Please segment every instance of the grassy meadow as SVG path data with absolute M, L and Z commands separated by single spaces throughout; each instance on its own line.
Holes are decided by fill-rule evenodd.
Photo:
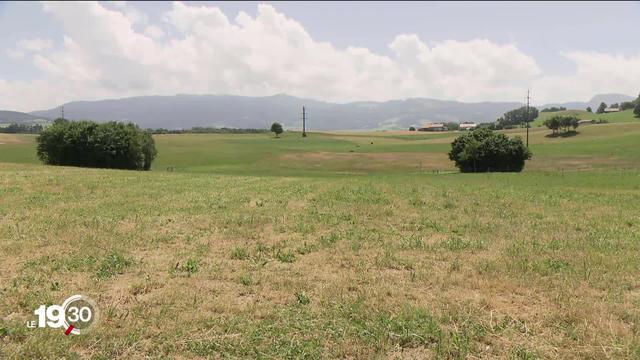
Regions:
M 150 172 L 42 166 L 35 156 L 35 136 L 0 134 L 0 358 L 117 358 L 412 359 L 436 358 L 573 359 L 640 358 L 640 121 L 583 126 L 569 138 L 548 138 L 549 130 L 531 128 L 530 143 L 534 156 L 523 173 L 460 174 L 445 155 L 456 133 L 364 132 L 313 133 L 305 139 L 293 132 L 276 139 L 269 135 L 156 135 L 159 155 Z M 27 329 L 25 324 L 39 304 L 57 304 L 77 292 L 95 298 L 101 311 L 100 325 L 91 334 L 66 337 L 61 329 Z M 523 136 L 522 129 L 507 134 Z
M 617 112 L 600 114 L 587 112 L 586 110 L 567 110 L 555 112 L 540 112 L 538 117 L 532 124 L 532 126 L 543 126 L 544 121 L 556 115 L 569 116 L 575 116 L 581 120 L 605 120 L 610 123 L 631 122 L 638 122 L 640 121 L 633 113 L 633 109 L 628 109 L 628 110 Z

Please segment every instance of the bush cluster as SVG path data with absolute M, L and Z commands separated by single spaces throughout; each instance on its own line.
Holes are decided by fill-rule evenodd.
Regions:
M 531 153 L 519 137 L 510 138 L 504 134 L 496 133 L 489 129 L 485 128 L 481 128 L 460 136 L 453 141 L 451 150 L 448 155 L 450 160 L 455 161 L 456 166 L 463 172 L 520 172 L 524 168 L 525 160 L 531 159 Z
M 150 133 L 141 130 L 136 124 L 116 122 L 98 123 L 91 121 L 70 121 L 63 119 L 56 119 L 53 125 L 43 130 L 37 140 L 37 155 L 45 164 L 103 168 L 109 168 L 139 170 L 149 170 L 157 153 L 154 141 Z
M 568 132 L 572 129 L 575 130 L 579 125 L 579 119 L 574 116 L 562 116 L 558 115 L 545 120 L 543 124 L 548 128 L 552 130 L 555 135 L 560 129 L 564 130 L 564 132 Z

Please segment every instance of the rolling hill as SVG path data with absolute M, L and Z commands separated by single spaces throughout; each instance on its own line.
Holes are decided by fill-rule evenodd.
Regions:
M 422 98 L 414 98 L 381 102 L 370 102 L 332 103 L 295 97 L 283 94 L 264 97 L 253 97 L 226 95 L 191 95 L 183 94 L 172 96 L 146 96 L 94 101 L 77 101 L 64 104 L 66 117 L 73 120 L 88 119 L 99 121 L 131 121 L 144 128 L 158 128 L 179 129 L 200 126 L 246 128 L 266 128 L 273 122 L 280 122 L 288 129 L 299 129 L 302 107 L 307 107 L 307 125 L 309 130 L 348 130 L 403 129 L 426 122 L 492 122 L 508 111 L 523 105 L 516 102 L 489 102 L 469 103 Z M 549 104 L 537 107 L 563 106 L 569 109 L 584 110 L 588 105 L 595 109 L 602 101 L 608 104 L 632 100 L 631 96 L 619 94 L 603 94 L 592 97 L 588 102 L 571 102 L 560 104 Z M 34 117 L 56 118 L 61 110 L 57 107 L 47 110 L 35 111 L 27 115 Z M 625 113 L 610 115 L 611 121 L 632 121 Z M 581 118 L 601 118 L 589 117 L 585 111 Z M 543 118 L 551 113 L 543 113 Z
M 143 172 L 40 165 L 36 156 L 35 135 L 0 133 L 0 254 L 2 294 L 0 305 L 0 359 L 88 358 L 280 358 L 535 359 L 633 359 L 640 348 L 637 331 L 640 236 L 640 122 L 584 126 L 571 138 L 548 138 L 549 130 L 534 127 L 530 135 L 533 156 L 522 173 L 458 174 L 446 154 L 456 132 L 432 134 L 403 131 L 309 133 L 308 138 L 292 131 L 277 138 L 270 134 L 184 134 L 155 136 L 159 154 L 151 172 Z M 102 317 L 90 334 L 69 339 L 62 329 L 28 329 L 25 325 L 40 305 L 61 302 L 71 294 L 85 294 L 95 300 Z M 523 129 L 513 129 L 508 135 L 523 135 Z
M 590 107 L 595 111 L 602 102 L 608 105 L 629 101 L 632 101 L 636 98 L 631 96 L 622 94 L 599 94 L 592 97 L 589 101 L 585 102 L 576 101 L 563 103 L 555 103 L 547 104 L 543 106 L 539 107 L 539 109 L 542 109 L 550 107 L 564 107 L 569 110 L 573 109 L 577 109 L 584 110 L 588 107 Z
M 469 121 L 484 122 L 493 121 L 505 112 L 522 105 L 515 102 L 493 102 L 467 103 L 420 98 L 379 102 L 356 102 L 341 104 L 298 98 L 282 94 L 268 97 L 253 97 L 218 95 L 190 95 L 134 97 L 121 99 L 71 102 L 64 105 L 66 117 L 70 119 L 90 119 L 98 121 L 131 121 L 145 128 L 189 128 L 195 126 L 223 126 L 241 128 L 266 128 L 275 120 L 290 128 L 299 128 L 302 106 L 306 106 L 308 114 L 307 127 L 312 130 L 372 129 L 405 129 L 412 125 L 418 125 L 428 121 Z M 59 112 L 59 107 L 47 110 L 31 112 L 35 116 L 55 117 Z
M 35 115 L 27 113 L 12 111 L 0 110 L 0 124 L 8 124 L 15 123 L 22 124 L 37 123 L 49 121 L 50 117 L 46 117 L 41 115 Z
M 582 120 L 605 120 L 611 123 L 630 122 L 640 122 L 640 119 L 634 116 L 632 108 L 621 112 L 601 114 L 591 113 L 584 110 L 569 110 L 554 112 L 541 112 L 538 118 L 533 122 L 532 126 L 542 126 L 545 120 L 557 115 L 566 115 L 575 116 Z

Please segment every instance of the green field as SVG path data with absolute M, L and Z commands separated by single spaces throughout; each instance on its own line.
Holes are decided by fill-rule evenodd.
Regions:
M 286 133 L 280 139 L 268 134 L 203 134 L 155 135 L 159 155 L 153 165 L 153 171 L 165 171 L 238 175 L 307 176 L 328 176 L 358 174 L 409 174 L 438 171 L 442 172 L 457 171 L 446 155 L 450 148 L 450 143 L 460 133 L 452 132 L 447 133 L 381 132 L 364 133 L 350 132 L 328 133 L 313 133 L 307 138 L 302 138 L 296 133 Z M 525 171 L 640 168 L 640 154 L 637 150 L 640 136 L 640 120 L 636 123 L 618 123 L 580 126 L 577 136 L 562 139 L 546 137 L 551 132 L 543 128 L 532 128 L 530 132 L 530 144 L 535 157 L 526 166 Z M 25 163 L 39 164 L 35 151 L 35 135 L 0 134 L 0 162 Z M 509 135 L 525 137 L 524 129 L 506 131 Z
M 582 120 L 605 120 L 610 123 L 631 122 L 640 122 L 640 118 L 635 117 L 633 113 L 633 109 L 623 111 L 614 113 L 601 114 L 591 113 L 584 110 L 569 110 L 554 112 L 540 112 L 538 117 L 532 124 L 532 126 L 542 126 L 545 120 L 557 115 L 566 116 L 575 116 Z
M 0 358 L 262 358 L 266 359 L 335 358 L 428 358 L 583 359 L 640 358 L 640 121 L 583 126 L 573 138 L 548 138 L 549 131 L 534 127 L 529 135 L 533 158 L 522 173 L 459 174 L 445 156 L 456 133 L 422 134 L 405 132 L 315 133 L 304 139 L 290 132 L 278 140 L 269 135 L 156 135 L 159 155 L 150 172 L 141 172 L 44 166 L 36 160 L 34 135 L 0 135 Z M 91 334 L 66 337 L 61 329 L 28 329 L 25 325 L 40 304 L 57 304 L 79 292 L 95 298 L 102 312 L 99 326 Z M 523 135 L 522 129 L 507 134 Z

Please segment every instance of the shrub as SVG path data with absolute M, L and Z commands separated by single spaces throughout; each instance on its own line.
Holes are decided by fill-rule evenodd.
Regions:
M 519 172 L 524 168 L 525 160 L 531 159 L 531 153 L 519 137 L 512 139 L 501 133 L 494 133 L 491 129 L 481 128 L 460 136 L 452 142 L 452 150 L 448 153 L 450 160 L 455 161 L 457 167 L 463 172 L 485 172 L 489 171 L 504 172 Z
M 154 141 L 149 133 L 140 129 L 136 124 L 116 122 L 98 123 L 91 121 L 70 121 L 63 119 L 57 119 L 53 125 L 42 131 L 37 140 L 37 155 L 45 164 L 56 165 L 64 165 L 99 168 L 110 168 L 140 170 L 149 170 L 152 162 L 157 154 Z
M 640 117 L 640 101 L 637 105 L 635 105 L 633 113 L 634 112 L 635 117 Z

